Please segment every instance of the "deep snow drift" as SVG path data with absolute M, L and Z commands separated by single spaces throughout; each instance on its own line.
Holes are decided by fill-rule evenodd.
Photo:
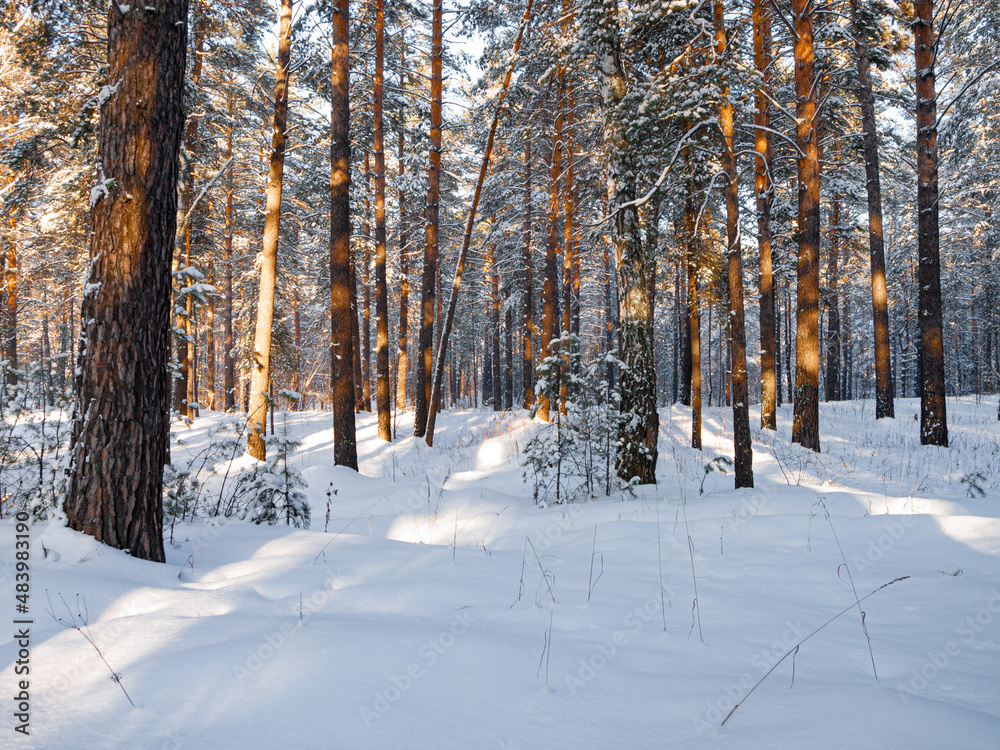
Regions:
M 0 600 L 9 617 L 0 639 L 4 714 L 0 746 L 42 748 L 490 748 L 977 748 L 1000 747 L 1000 432 L 992 399 L 949 401 L 952 449 L 920 448 L 914 401 L 897 401 L 898 419 L 874 423 L 871 402 L 821 405 L 822 455 L 789 445 L 790 410 L 782 409 L 777 435 L 754 432 L 756 489 L 733 491 L 731 476 L 703 472 L 708 460 L 730 451 L 728 409 L 706 409 L 704 454 L 686 448 L 689 410 L 663 409 L 658 485 L 638 488 L 635 495 L 536 508 L 522 476 L 520 451 L 537 427 L 521 414 L 442 413 L 434 450 L 406 436 L 389 445 L 377 440 L 374 416 L 359 419 L 361 475 L 332 466 L 330 414 L 291 413 L 277 423 L 302 442 L 292 461 L 308 482 L 313 524 L 308 531 L 205 518 L 168 528 L 167 566 L 138 561 L 50 521 L 32 526 L 31 736 L 14 733 L 14 524 L 0 521 Z M 211 414 L 175 431 L 173 462 L 197 455 L 224 416 Z M 87 616 L 90 636 L 120 678 L 120 686 L 83 633 L 64 627 L 44 612 L 51 602 L 58 617 Z M 845 608 L 849 610 L 799 646 L 747 697 L 747 692 L 793 647 Z M 854 597 L 904 576 L 861 603 L 870 647 Z M 399 436 L 410 435 L 409 415 L 400 415 Z

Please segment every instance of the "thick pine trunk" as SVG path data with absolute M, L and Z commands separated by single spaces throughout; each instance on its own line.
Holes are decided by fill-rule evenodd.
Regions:
M 776 430 L 776 408 L 780 400 L 776 358 L 776 340 L 775 300 L 772 267 L 771 211 L 773 199 L 771 176 L 773 153 L 771 142 L 771 104 L 768 97 L 771 87 L 771 17 L 762 0 L 753 0 L 753 12 L 754 65 L 762 80 L 756 93 L 755 134 L 755 190 L 760 278 L 760 300 L 759 309 L 761 360 L 761 428 Z
M 354 336 L 352 321 L 356 322 L 351 303 L 352 274 L 351 270 L 349 193 L 350 175 L 349 45 L 348 40 L 349 0 L 339 0 L 332 14 L 331 93 L 331 168 L 330 185 L 331 201 L 330 240 L 331 313 L 331 400 L 333 408 L 334 446 L 334 463 L 357 470 L 355 419 Z
M 917 139 L 918 273 L 920 338 L 921 444 L 948 447 L 948 436 L 945 399 L 945 376 L 940 275 L 938 167 L 937 160 L 937 120 L 934 63 L 936 50 L 933 28 L 933 0 L 916 0 L 914 6 L 916 17 L 914 24 L 917 108 Z
M 815 84 L 812 9 L 808 0 L 792 0 L 793 25 L 797 36 L 794 47 L 798 164 L 798 245 L 795 390 L 792 441 L 815 451 L 820 451 L 818 415 L 819 383 L 819 326 L 818 315 L 819 293 L 820 185 L 818 131 Z
M 271 344 L 273 324 L 277 253 L 280 223 L 287 116 L 288 88 L 288 68 L 290 59 L 292 0 L 281 0 L 279 19 L 278 52 L 275 74 L 276 78 L 275 101 L 266 202 L 257 315 L 251 366 L 250 405 L 248 419 L 248 436 L 247 453 L 259 460 L 265 460 L 266 452 L 263 436 L 268 409 L 268 394 L 271 388 L 270 375 Z
M 101 106 L 100 177 L 91 214 L 90 259 L 81 314 L 83 322 L 75 388 L 75 402 L 70 450 L 71 460 L 65 505 L 69 526 L 140 558 L 163 562 L 162 517 L 162 473 L 168 450 L 170 393 L 167 363 L 170 349 L 171 261 L 176 229 L 178 158 L 184 122 L 183 103 L 187 18 L 187 0 L 163 0 L 156 13 L 124 12 L 113 2 L 108 11 L 108 81 L 117 82 Z
M 425 218 L 425 238 L 421 293 L 421 315 L 416 372 L 414 430 L 414 437 L 425 437 L 431 399 L 433 364 L 433 332 L 435 311 L 437 266 L 442 136 L 442 98 L 443 0 L 434 0 L 432 14 L 431 89 L 428 179 L 428 191 Z
M 754 486 L 752 445 L 749 421 L 749 401 L 746 350 L 744 296 L 739 230 L 738 184 L 734 138 L 733 110 L 729 100 L 729 84 L 725 81 L 719 120 L 723 136 L 722 166 L 727 178 L 725 197 L 727 216 L 727 233 L 729 317 L 728 321 L 731 370 L 731 401 L 733 409 L 735 468 L 735 485 L 737 489 Z M 716 0 L 714 5 L 715 47 L 717 58 L 723 59 L 727 52 L 727 42 L 724 24 L 724 10 L 722 0 Z
M 392 438 L 390 402 L 389 365 L 388 307 L 386 261 L 386 228 L 385 201 L 386 185 L 383 117 L 384 81 L 384 0 L 376 0 L 376 18 L 375 22 L 376 40 L 375 59 L 373 148 L 375 160 L 375 277 L 376 333 L 376 403 L 379 438 L 389 442 Z
M 850 9 L 854 36 L 858 79 L 858 95 L 862 116 L 863 137 L 869 224 L 869 242 L 871 273 L 876 381 L 876 419 L 894 416 L 894 410 L 889 335 L 889 324 L 880 176 L 880 166 L 877 129 L 868 45 L 858 19 L 859 0 L 850 0 Z

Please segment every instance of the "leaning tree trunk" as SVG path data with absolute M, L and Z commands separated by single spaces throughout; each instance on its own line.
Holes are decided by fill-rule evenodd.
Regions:
M 184 122 L 183 101 L 187 22 L 187 0 L 162 0 L 156 13 L 125 12 L 112 2 L 108 12 L 108 80 L 116 83 L 102 104 L 99 155 L 100 180 L 92 193 L 90 259 L 81 314 L 82 323 L 65 509 L 70 527 L 145 560 L 164 561 L 162 530 L 162 478 L 169 440 L 170 380 L 167 372 L 170 347 L 171 259 L 176 229 L 178 158 Z
M 330 183 L 331 205 L 330 234 L 331 318 L 331 399 L 333 410 L 334 448 L 334 463 L 357 470 L 355 419 L 354 345 L 351 298 L 350 208 L 349 202 L 350 172 L 349 47 L 348 39 L 349 0 L 340 0 L 332 14 L 331 91 L 331 170 Z
M 777 405 L 780 399 L 776 369 L 776 347 L 777 343 L 772 262 L 771 212 L 773 199 L 771 172 L 773 158 L 769 93 L 771 88 L 771 17 L 762 0 L 753 0 L 754 65 L 762 80 L 756 92 L 755 133 L 755 192 L 757 219 L 760 278 L 760 300 L 759 309 L 761 356 L 761 428 L 775 430 Z
M 919 315 L 921 341 L 920 352 L 921 398 L 921 444 L 948 447 L 948 433 L 946 412 L 939 240 L 939 207 L 935 78 L 934 67 L 936 48 L 933 29 L 933 0 L 917 0 L 914 4 L 916 16 L 914 24 L 917 104 L 918 243 Z
M 261 260 L 261 270 L 251 374 L 247 453 L 259 460 L 265 460 L 266 452 L 264 439 L 270 387 L 270 367 L 278 240 L 280 225 L 283 173 L 286 136 L 288 89 L 288 74 L 291 40 L 292 0 L 281 0 L 279 20 L 278 55 L 276 65 L 275 111 L 274 112 Z
M 850 10 L 854 36 L 858 79 L 858 95 L 862 117 L 863 138 L 868 208 L 869 238 L 873 315 L 876 382 L 876 419 L 894 416 L 891 360 L 890 353 L 888 303 L 880 178 L 880 167 L 877 128 L 867 40 L 859 23 L 859 0 L 850 0 Z
M 376 335 L 376 402 L 379 438 L 388 441 L 392 440 L 389 383 L 389 357 L 388 308 L 386 266 L 386 231 L 385 200 L 386 186 L 383 119 L 384 77 L 384 0 L 376 0 L 376 16 L 375 23 L 376 39 L 375 60 L 373 148 L 375 159 L 375 273 Z
M 819 380 L 819 332 L 818 319 L 819 285 L 820 189 L 818 131 L 815 84 L 812 9 L 808 0 L 792 0 L 793 23 L 796 36 L 794 47 L 798 162 L 798 292 L 796 324 L 796 370 L 792 441 L 818 452 L 820 448 L 818 416 Z
M 724 79 L 719 121 L 723 136 L 722 166 L 727 178 L 725 193 L 727 216 L 727 265 L 728 275 L 732 402 L 734 425 L 735 483 L 736 489 L 754 486 L 752 444 L 749 421 L 749 400 L 746 351 L 744 296 L 739 230 L 738 183 L 734 142 L 733 108 L 729 100 L 728 80 Z M 724 9 L 722 0 L 714 2 L 715 48 L 717 59 L 724 62 L 727 51 L 727 37 L 724 25 Z
M 625 482 L 637 477 L 640 483 L 654 483 L 658 449 L 659 418 L 656 408 L 656 376 L 653 355 L 652 313 L 638 213 L 635 203 L 635 165 L 630 144 L 625 134 L 620 107 L 629 88 L 621 55 L 616 0 L 586 0 L 580 16 L 591 48 L 596 58 L 596 71 L 600 92 L 603 117 L 602 135 L 606 160 L 610 233 L 615 259 L 618 296 L 620 358 L 623 362 L 619 383 L 621 417 L 617 445 L 616 472 Z
M 433 362 L 433 330 L 437 272 L 442 133 L 442 94 L 443 0 L 434 0 L 432 16 L 431 90 L 427 205 L 425 216 L 425 240 L 421 292 L 421 315 L 416 366 L 416 378 L 414 408 L 414 437 L 424 437 L 427 431 L 428 412 L 432 408 L 431 401 Z

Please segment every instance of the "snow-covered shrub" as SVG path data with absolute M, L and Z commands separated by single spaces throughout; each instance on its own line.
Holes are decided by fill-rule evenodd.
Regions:
M 65 457 L 64 448 L 70 433 L 64 416 L 67 405 L 65 397 L 59 394 L 31 392 L 32 373 L 17 371 L 18 381 L 4 386 L 0 407 L 0 518 L 16 512 L 28 512 L 37 518 L 43 517 L 47 511 L 57 505 L 62 491 L 64 474 L 62 461 Z M 0 360 L 0 383 L 7 378 L 7 360 Z
M 618 363 L 611 354 L 585 362 L 577 335 L 566 334 L 550 343 L 550 353 L 539 366 L 535 394 L 549 398 L 550 403 L 549 422 L 528 442 L 523 451 L 524 481 L 530 471 L 534 485 L 533 497 L 536 503 L 551 500 L 556 503 L 571 501 L 579 496 L 594 497 L 600 490 L 609 495 L 615 478 L 613 469 L 618 410 L 618 394 L 608 387 L 605 375 L 609 362 Z M 567 388 L 564 414 L 561 408 L 561 392 L 564 384 Z M 531 416 L 537 412 L 538 398 Z
M 287 431 L 283 430 L 284 434 L 269 437 L 265 440 L 267 459 L 241 474 L 237 479 L 238 494 L 246 498 L 245 504 L 238 508 L 236 515 L 242 518 L 248 518 L 256 524 L 276 525 L 281 523 L 307 529 L 310 523 L 310 509 L 306 496 L 301 490 L 308 486 L 300 472 L 289 464 L 289 455 L 301 444 L 287 436 Z

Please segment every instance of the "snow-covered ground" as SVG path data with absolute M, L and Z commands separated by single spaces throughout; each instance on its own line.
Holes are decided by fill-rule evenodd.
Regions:
M 685 448 L 690 415 L 684 408 L 663 409 L 658 485 L 638 488 L 636 496 L 537 508 L 522 477 L 520 452 L 535 429 L 524 414 L 446 413 L 440 418 L 435 449 L 406 436 L 389 445 L 378 441 L 374 417 L 359 419 L 361 475 L 333 466 L 329 414 L 288 414 L 287 430 L 303 442 L 292 461 L 308 481 L 313 523 L 308 531 L 207 518 L 172 527 L 167 566 L 138 561 L 50 521 L 32 526 L 31 737 L 15 734 L 14 523 L 0 521 L 0 602 L 9 615 L 0 636 L 3 697 L 2 748 L 425 748 L 436 750 L 540 748 L 1000 748 L 1000 428 L 992 399 L 948 401 L 952 449 L 920 448 L 915 401 L 897 401 L 898 419 L 874 423 L 871 402 L 821 405 L 822 455 L 789 445 L 790 410 L 783 408 L 777 435 L 754 432 L 756 489 L 733 491 L 731 476 L 703 472 L 707 461 L 730 450 L 728 409 L 706 409 L 704 454 Z M 212 414 L 177 430 L 173 462 L 198 454 L 224 417 Z M 65 620 L 86 616 L 89 630 L 69 630 L 46 613 L 49 604 Z M 855 600 L 903 576 L 861 603 L 870 647 Z M 805 639 L 750 695 L 746 694 L 786 653 Z M 399 435 L 410 435 L 408 415 L 400 415 Z M 118 685 L 87 634 L 121 678 Z

